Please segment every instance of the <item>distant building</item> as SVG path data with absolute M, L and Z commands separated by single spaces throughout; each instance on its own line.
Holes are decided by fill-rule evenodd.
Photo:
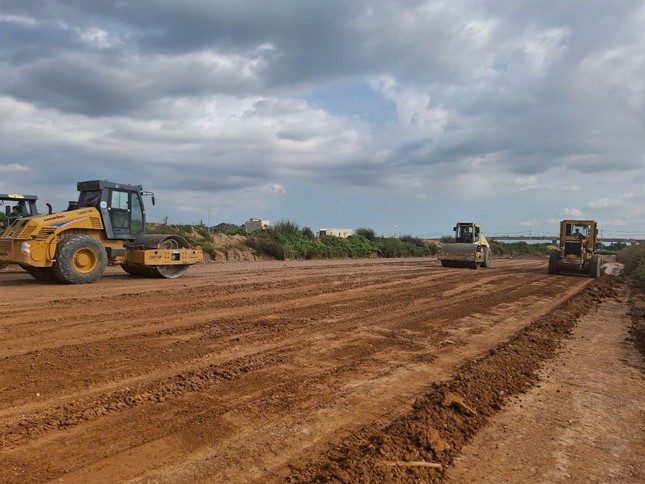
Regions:
M 245 229 L 247 233 L 251 233 L 260 230 L 266 230 L 271 226 L 269 221 L 256 218 L 251 218 L 244 223 Z
M 346 238 L 354 234 L 352 229 L 340 228 L 320 228 L 319 231 L 319 237 L 326 236 L 333 236 L 342 238 Z

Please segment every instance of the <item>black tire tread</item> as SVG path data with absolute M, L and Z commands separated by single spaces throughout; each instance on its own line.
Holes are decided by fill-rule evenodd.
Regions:
M 103 273 L 107 265 L 107 254 L 101 243 L 96 239 L 88 235 L 69 235 L 58 242 L 56 253 L 56 261 L 53 266 L 53 271 L 57 279 L 62 282 L 68 284 L 86 284 L 95 282 Z M 82 247 L 89 247 L 95 249 L 98 257 L 98 263 L 96 268 L 91 272 L 86 274 L 80 273 L 74 270 L 72 262 L 74 253 Z
M 51 267 L 37 267 L 26 265 L 21 265 L 22 268 L 35 279 L 42 282 L 59 282 L 55 275 Z

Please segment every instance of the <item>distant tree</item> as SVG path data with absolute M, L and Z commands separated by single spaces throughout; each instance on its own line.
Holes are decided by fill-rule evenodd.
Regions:
M 229 223 L 220 223 L 213 227 L 212 227 L 211 231 L 214 232 L 226 234 L 236 234 L 241 233 L 241 229 L 244 227 L 235 224 Z
M 302 228 L 302 234 L 306 237 L 313 240 L 314 239 L 316 238 L 315 234 L 311 228 L 307 226 L 306 226 Z
M 362 227 L 356 229 L 355 234 L 363 237 L 367 239 L 368 240 L 372 241 L 376 238 L 376 234 L 374 230 L 370 228 Z

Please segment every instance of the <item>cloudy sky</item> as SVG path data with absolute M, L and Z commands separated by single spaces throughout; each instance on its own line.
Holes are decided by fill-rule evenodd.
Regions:
M 645 3 L 641 0 L 488 0 L 337 0 L 317 1 L 295 0 L 0 0 L 0 192 L 34 193 L 60 210 L 76 197 L 76 180 L 101 179 L 137 184 L 156 193 L 157 206 L 148 208 L 149 220 L 179 223 L 242 223 L 250 217 L 292 221 L 312 227 L 370 227 L 382 234 L 440 235 L 449 233 L 455 221 L 479 221 L 487 234 L 555 233 L 559 218 L 597 218 L 604 234 L 645 236 Z

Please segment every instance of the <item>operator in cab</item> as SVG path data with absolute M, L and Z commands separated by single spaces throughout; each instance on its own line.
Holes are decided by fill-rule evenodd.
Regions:
M 23 213 L 20 210 L 18 206 L 14 206 L 11 211 L 9 215 L 7 220 L 8 224 L 7 226 L 9 226 L 16 220 L 24 217 Z

